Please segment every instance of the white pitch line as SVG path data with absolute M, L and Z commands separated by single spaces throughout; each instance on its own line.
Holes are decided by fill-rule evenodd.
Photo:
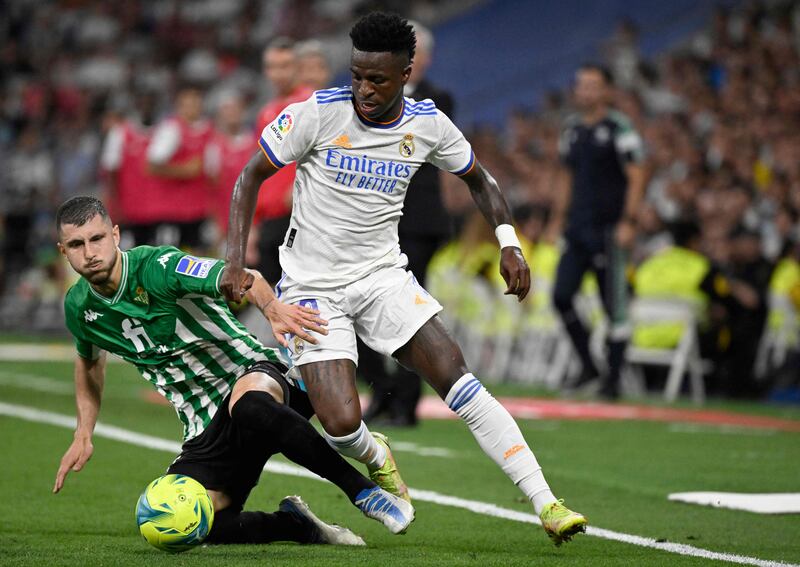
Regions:
M 41 361 L 62 362 L 74 362 L 76 355 L 75 346 L 64 343 L 65 344 L 58 343 L 39 345 L 27 343 L 8 343 L 6 344 L 0 344 L 0 361 L 9 362 L 37 362 Z M 108 353 L 107 360 L 108 363 L 124 363 L 125 361 L 115 355 Z
M 658 541 L 654 539 L 590 526 L 587 531 L 588 535 L 675 554 L 761 567 L 800 567 L 800 565 L 708 550 L 684 544 Z M 490 503 L 464 499 L 426 490 L 410 489 L 411 495 L 418 500 L 463 509 L 483 515 L 525 523 L 541 525 L 539 518 L 533 514 L 503 508 Z M 139 433 L 113 426 L 98 423 L 94 435 L 150 449 L 160 450 L 175 454 L 180 453 L 181 443 Z M 74 417 L 41 410 L 35 408 L 0 402 L 0 415 L 67 428 L 74 428 L 76 421 Z M 279 474 L 322 480 L 319 476 L 305 469 L 284 463 L 267 463 L 265 470 Z
M 432 457 L 451 458 L 454 456 L 454 452 L 450 449 L 439 447 L 428 447 L 420 446 L 413 442 L 392 441 L 391 446 L 392 450 L 403 452 L 411 452 L 421 456 Z
M 679 423 L 670 423 L 667 430 L 673 433 L 700 434 L 710 434 L 733 435 L 738 436 L 742 435 L 761 436 L 775 436 L 779 431 L 772 429 L 760 429 L 730 425 L 722 424 L 718 425 Z
M 49 394 L 74 396 L 74 385 L 70 382 L 62 381 L 34 374 L 13 373 L 0 370 L 0 385 L 4 385 L 19 388 L 49 393 Z

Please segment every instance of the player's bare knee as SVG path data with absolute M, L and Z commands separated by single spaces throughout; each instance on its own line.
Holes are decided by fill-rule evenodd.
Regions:
M 445 399 L 455 383 L 465 374 L 469 371 L 464 364 L 462 367 L 456 367 L 449 369 L 447 372 L 443 372 L 434 378 L 428 378 L 427 380 L 441 398 Z
M 242 396 L 251 391 L 264 392 L 268 394 L 278 403 L 283 403 L 284 397 L 282 388 L 276 379 L 263 372 L 254 372 L 242 376 L 236 383 L 232 391 L 229 403 L 229 412 L 232 412 L 235 405 L 240 400 Z
M 227 508 L 231 505 L 232 499 L 225 493 L 220 491 L 212 490 L 207 490 L 207 492 L 212 501 L 215 513 Z
M 328 435 L 334 437 L 343 437 L 351 434 L 357 431 L 360 426 L 362 418 L 360 411 L 356 412 L 346 409 L 334 415 L 328 415 L 324 420 L 319 418 L 323 428 Z

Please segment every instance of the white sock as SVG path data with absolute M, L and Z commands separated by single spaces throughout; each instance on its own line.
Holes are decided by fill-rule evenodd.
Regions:
M 374 470 L 380 468 L 384 463 L 386 459 L 386 453 L 383 447 L 376 442 L 374 437 L 370 433 L 365 423 L 362 421 L 358 429 L 354 432 L 342 437 L 334 437 L 325 432 L 325 437 L 329 445 L 343 455 L 354 459 L 367 465 L 370 470 Z
M 523 437 L 519 428 L 510 414 L 483 386 L 472 374 L 468 373 L 461 377 L 453 386 L 444 400 L 467 424 L 483 451 L 497 463 L 505 473 L 523 492 L 531 501 L 537 514 L 548 504 L 556 501 L 543 475 L 541 467 Z

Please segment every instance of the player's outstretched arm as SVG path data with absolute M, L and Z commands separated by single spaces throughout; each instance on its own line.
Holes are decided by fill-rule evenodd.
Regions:
M 467 184 L 473 198 L 486 220 L 496 229 L 503 225 L 512 226 L 512 217 L 509 206 L 503 196 L 495 179 L 476 161 L 475 166 L 466 174 L 461 177 Z M 503 293 L 516 295 L 520 302 L 526 297 L 530 288 L 530 270 L 518 245 L 504 245 L 501 239 L 501 253 L 500 272 L 507 285 L 507 290 Z
M 259 150 L 253 155 L 240 174 L 233 189 L 230 207 L 226 257 L 226 268 L 220 284 L 220 288 L 225 297 L 230 301 L 239 302 L 249 288 L 248 283 L 252 284 L 252 280 L 244 269 L 244 262 L 247 239 L 256 205 L 258 192 L 263 181 L 278 171 Z
M 329 332 L 324 326 L 327 322 L 319 317 L 320 312 L 307 306 L 289 305 L 282 302 L 276 297 L 273 290 L 258 271 L 247 269 L 246 273 L 253 277 L 252 283 L 245 296 L 249 302 L 254 303 L 270 322 L 275 339 L 283 346 L 289 347 L 285 334 L 296 335 L 305 341 L 314 344 L 318 342 L 309 331 L 325 335 Z
M 77 416 L 77 424 L 73 441 L 61 460 L 53 489 L 53 494 L 59 492 L 63 486 L 65 478 L 70 471 L 79 472 L 92 456 L 93 451 L 92 436 L 98 417 L 101 401 L 105 377 L 105 353 L 101 353 L 100 357 L 95 361 L 78 356 L 75 363 L 75 385 Z

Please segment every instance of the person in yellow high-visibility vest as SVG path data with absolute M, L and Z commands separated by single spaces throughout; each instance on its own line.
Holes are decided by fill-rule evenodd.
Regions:
M 790 336 L 784 337 L 788 344 L 795 348 L 800 347 L 800 336 L 798 336 L 798 325 L 785 325 L 787 316 L 797 318 L 800 311 L 800 241 L 791 246 L 778 262 L 772 275 L 769 286 L 770 295 L 781 296 L 789 299 L 789 303 L 794 306 L 794 312 L 790 312 L 786 307 L 771 305 L 768 320 L 768 327 L 778 332 L 789 332 Z
M 710 293 L 723 297 L 729 295 L 729 285 L 726 279 L 714 269 L 710 261 L 699 252 L 700 234 L 698 226 L 691 222 L 674 223 L 670 228 L 674 245 L 666 248 L 643 262 L 636 271 L 634 278 L 634 293 L 636 297 L 655 299 L 675 299 L 691 304 L 702 320 L 706 313 Z M 684 331 L 684 324 L 680 322 L 638 323 L 633 331 L 632 342 L 636 347 L 668 349 L 674 348 L 678 343 Z

